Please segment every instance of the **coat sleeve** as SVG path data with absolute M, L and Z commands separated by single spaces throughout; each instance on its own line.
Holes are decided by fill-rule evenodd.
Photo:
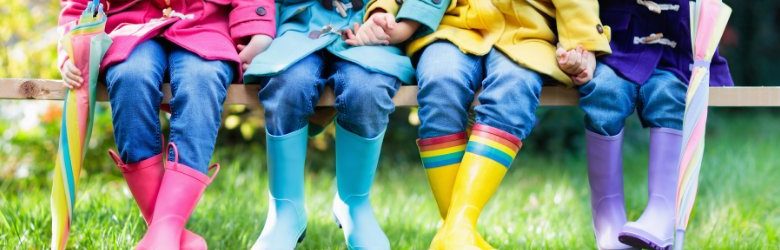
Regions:
M 603 26 L 599 17 L 599 6 L 597 0 L 552 0 L 555 7 L 555 11 L 559 43 L 566 49 L 573 49 L 580 45 L 584 48 L 598 55 L 612 53 L 609 45 L 610 31 L 609 27 Z
M 83 11 L 86 9 L 88 0 L 61 0 L 60 3 L 61 7 L 61 11 L 59 15 L 57 32 L 61 38 L 71 30 L 76 24 L 78 19 Z M 58 49 L 57 65 L 60 69 L 68 58 L 67 53 L 63 47 L 61 42 L 58 42 L 57 51 Z
M 730 71 L 727 60 L 718 53 L 720 52 L 716 50 L 712 61 L 710 67 L 710 86 L 734 86 L 734 84 Z
M 232 0 L 232 9 L 229 14 L 228 21 L 231 38 L 237 43 L 245 41 L 248 37 L 260 34 L 267 35 L 273 38 L 276 34 L 276 10 L 274 0 Z
M 397 0 L 372 0 L 369 3 L 365 18 L 375 11 L 381 9 L 388 13 L 394 14 L 397 20 L 407 19 L 415 21 L 423 25 L 417 32 L 416 36 L 423 36 L 434 32 L 438 27 L 444 15 L 448 8 L 453 7 L 456 1 L 446 0 L 406 0 L 400 5 Z
M 418 30 L 416 36 L 422 36 L 427 35 L 436 31 L 446 11 L 451 3 L 455 3 L 457 1 L 445 0 L 405 0 L 402 5 L 396 16 L 398 20 L 406 19 L 415 21 L 421 24 L 421 26 Z
M 392 15 L 397 15 L 399 10 L 402 6 L 395 0 L 370 0 L 367 6 L 366 12 L 366 16 L 364 17 L 364 21 L 368 19 L 368 18 L 373 12 L 378 10 L 382 10 L 387 13 L 394 14 Z

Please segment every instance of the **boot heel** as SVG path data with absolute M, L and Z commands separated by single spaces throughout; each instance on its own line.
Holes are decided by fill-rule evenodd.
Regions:
M 299 237 L 297 241 L 297 243 L 302 243 L 305 238 L 307 230 L 306 227 Z

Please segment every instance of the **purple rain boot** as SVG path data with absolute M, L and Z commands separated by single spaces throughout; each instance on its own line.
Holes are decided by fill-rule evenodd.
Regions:
M 598 249 L 633 249 L 629 246 L 622 244 L 618 239 L 618 234 L 627 220 L 624 203 L 622 164 L 622 155 L 623 131 L 614 136 L 605 136 L 586 130 L 588 170 L 588 177 L 591 193 L 591 202 L 593 225 Z
M 648 204 L 640 218 L 635 222 L 630 222 L 625 225 L 619 235 L 619 240 L 631 246 L 652 249 L 670 249 L 674 239 L 674 224 L 676 193 L 679 167 L 678 163 L 681 149 L 682 131 L 666 128 L 651 128 L 650 133 L 650 148 L 648 172 Z

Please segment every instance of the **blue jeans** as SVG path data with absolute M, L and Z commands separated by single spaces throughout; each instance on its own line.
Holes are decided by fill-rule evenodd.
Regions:
M 644 127 L 658 128 L 660 127 L 681 130 L 685 107 L 685 97 L 687 89 L 687 85 L 670 72 L 656 69 L 650 79 L 641 85 L 633 83 L 617 75 L 614 70 L 605 64 L 598 63 L 593 80 L 579 87 L 581 109 L 585 112 L 585 118 L 586 128 L 595 133 L 606 136 L 615 136 L 624 128 L 626 118 L 632 114 L 636 108 L 641 122 Z
M 335 93 L 335 107 L 338 113 L 337 122 L 343 127 L 353 133 L 365 138 L 373 138 L 379 135 L 385 130 L 389 120 L 389 116 L 395 108 L 392 98 L 400 86 L 400 81 L 395 77 L 376 72 L 372 72 L 354 63 L 344 60 L 324 51 L 319 51 L 304 58 L 279 74 L 266 80 L 258 94 L 259 99 L 265 110 L 265 119 L 267 132 L 275 136 L 285 135 L 305 127 L 308 123 L 308 118 L 314 113 L 314 109 L 326 85 L 331 86 Z
M 172 114 L 170 118 L 170 141 L 176 143 L 179 154 L 179 162 L 205 173 L 212 155 L 217 134 L 221 121 L 222 106 L 225 99 L 228 87 L 234 76 L 233 64 L 222 61 L 208 61 L 182 48 L 161 39 L 146 41 L 138 45 L 125 61 L 107 69 L 105 76 L 112 112 L 115 138 L 122 160 L 128 163 L 138 162 L 162 152 L 161 129 L 159 117 L 159 109 L 163 96 L 161 85 L 166 78 L 170 80 L 172 95 L 170 103 Z M 173 160 L 173 153 L 171 149 L 168 159 Z
M 484 56 L 466 55 L 450 42 L 437 42 L 428 46 L 421 55 L 418 63 L 417 72 L 419 88 L 418 99 L 421 124 L 419 131 L 420 138 L 429 138 L 457 133 L 465 131 L 468 125 L 468 114 L 477 90 L 482 89 L 477 98 L 480 104 L 474 108 L 477 123 L 501 129 L 521 139 L 527 138 L 534 126 L 536 118 L 535 112 L 538 105 L 543 82 L 542 75 L 518 65 L 502 53 L 494 49 Z

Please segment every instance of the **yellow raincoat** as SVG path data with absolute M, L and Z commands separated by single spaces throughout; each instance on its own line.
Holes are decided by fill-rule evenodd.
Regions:
M 555 53 L 557 43 L 566 49 L 572 49 L 580 45 L 598 55 L 611 53 L 609 44 L 610 28 L 602 25 L 599 16 L 598 0 L 453 0 L 449 5 L 437 30 L 409 42 L 407 46 L 407 54 L 412 56 L 421 51 L 426 46 L 438 40 L 447 40 L 459 47 L 465 53 L 482 56 L 487 54 L 494 46 L 522 66 L 548 76 L 567 85 L 572 86 L 571 80 L 558 66 Z M 397 13 L 403 3 L 399 0 L 371 0 L 367 14 L 380 7 L 389 13 Z M 421 0 L 425 1 L 442 2 L 439 0 Z

